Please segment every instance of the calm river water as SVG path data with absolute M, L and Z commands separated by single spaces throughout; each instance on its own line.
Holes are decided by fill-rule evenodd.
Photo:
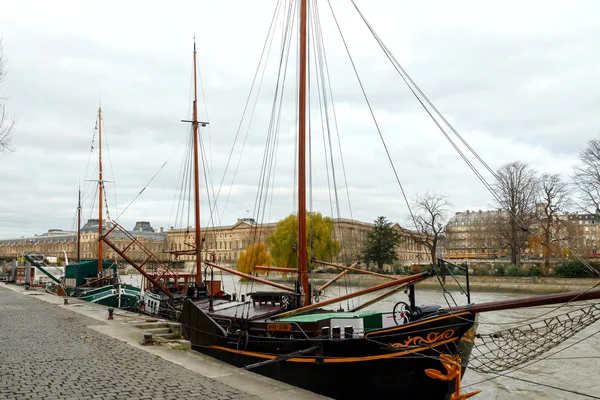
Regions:
M 597 322 L 544 355 L 556 354 L 515 372 L 502 376 L 487 374 L 480 374 L 468 369 L 463 380 L 463 392 L 474 390 L 483 390 L 474 399 L 482 400 L 553 399 L 600 399 L 600 333 L 593 335 L 600 331 L 600 322 Z M 556 308 L 556 305 L 486 313 L 480 315 L 479 333 L 492 332 L 528 323 L 540 315 Z M 222 279 L 225 292 L 238 294 L 260 290 L 269 290 L 268 286 L 260 284 L 240 281 L 236 276 L 220 275 L 214 279 Z M 435 304 L 446 305 L 442 292 L 433 290 L 417 290 L 417 304 Z M 476 303 L 528 296 L 520 294 L 479 292 L 473 292 L 471 301 Z M 372 306 L 371 309 L 391 312 L 395 303 L 400 300 L 408 301 L 405 293 L 401 292 Z M 358 290 L 357 287 L 347 287 L 335 284 L 331 286 L 322 300 Z M 345 309 L 354 307 L 377 296 L 374 294 L 342 303 Z M 140 275 L 126 275 L 121 278 L 126 282 L 139 285 Z M 451 293 L 458 304 L 466 304 L 465 297 L 459 293 Z M 574 309 L 578 306 L 573 304 L 562 307 L 557 313 L 563 313 Z M 561 389 L 578 392 L 579 394 L 565 391 Z M 327 308 L 335 309 L 335 305 Z M 590 335 L 588 339 L 580 341 Z

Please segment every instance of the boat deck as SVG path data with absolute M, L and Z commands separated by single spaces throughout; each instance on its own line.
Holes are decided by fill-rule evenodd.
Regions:
M 201 309 L 212 317 L 236 318 L 240 318 L 243 316 L 244 318 L 253 319 L 263 317 L 265 318 L 282 311 L 283 309 L 281 305 L 277 305 L 261 303 L 257 303 L 249 301 L 244 302 L 240 301 L 214 300 L 213 303 L 213 311 L 209 311 L 209 302 L 204 300 L 196 303 L 199 307 Z

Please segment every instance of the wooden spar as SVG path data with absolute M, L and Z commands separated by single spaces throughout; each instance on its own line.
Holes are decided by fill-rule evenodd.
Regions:
M 77 216 L 77 262 L 81 261 L 80 253 L 81 247 L 81 210 L 82 212 L 81 205 L 81 190 L 79 189 L 78 199 Z
M 200 220 L 200 199 L 199 182 L 198 149 L 199 145 L 198 130 L 197 99 L 197 81 L 196 50 L 196 44 L 194 39 L 193 63 L 194 83 L 193 119 L 193 144 L 194 180 L 195 202 L 195 248 L 196 272 L 195 279 L 197 284 L 202 283 L 202 270 L 201 243 Z
M 311 304 L 311 295 L 309 286 L 307 270 L 306 223 L 306 173 L 305 169 L 306 159 L 306 109 L 307 53 L 307 0 L 300 0 L 300 21 L 299 25 L 300 53 L 298 105 L 299 104 L 298 121 L 298 280 L 304 292 L 304 298 L 302 304 L 307 305 Z
M 97 269 L 98 277 L 102 277 L 103 269 L 102 267 L 103 259 L 102 240 L 101 240 L 103 233 L 103 207 L 102 203 L 103 195 L 103 179 L 102 156 L 102 122 L 101 107 L 99 107 L 98 112 L 98 131 L 99 165 L 99 173 L 98 188 L 99 186 L 98 203 L 99 207 L 98 212 L 99 217 L 98 218 L 98 267 Z
M 359 261 L 354 262 L 349 268 L 344 270 L 335 277 L 323 285 L 318 289 L 318 293 L 324 290 L 332 284 L 337 280 L 345 275 L 352 270 L 355 270 L 356 267 L 359 263 Z
M 354 312 L 358 311 L 378 302 L 383 300 L 388 297 L 400 291 L 410 284 L 414 284 L 419 282 L 421 280 L 416 280 L 418 281 L 411 282 L 403 285 L 381 295 L 358 306 L 351 310 L 348 311 L 353 312 Z
M 291 287 L 275 283 L 268 280 L 253 276 L 239 271 L 215 264 L 211 262 L 205 262 L 206 265 L 228 272 L 232 274 L 246 278 L 252 280 L 271 286 L 284 290 L 292 292 L 295 292 L 295 289 Z
M 114 243 L 113 243 L 108 239 L 106 237 L 102 237 L 102 240 L 106 242 L 108 245 L 131 265 L 147 279 L 155 285 L 155 286 L 169 297 L 172 298 L 173 294 L 164 286 L 158 281 L 158 279 L 149 274 L 140 266 L 133 260 L 124 253 L 119 250 Z
M 282 272 L 297 273 L 298 271 L 297 269 L 280 267 L 260 266 L 256 266 L 255 265 L 254 270 L 264 271 L 271 272 L 269 271 Z
M 518 308 L 530 307 L 557 304 L 575 301 L 579 301 L 600 299 L 600 288 L 593 290 L 568 292 L 562 293 L 536 296 L 525 298 L 513 299 L 473 304 L 455 307 L 447 309 L 448 312 L 452 312 L 469 311 L 477 313 L 504 310 Z
M 321 307 L 348 299 L 391 287 L 410 283 L 432 276 L 432 271 L 427 271 L 425 272 L 398 279 L 378 285 L 359 291 L 345 295 L 319 303 L 306 306 L 277 315 L 275 318 L 281 318 L 303 313 Z
M 373 272 L 367 270 L 355 269 L 351 269 L 352 271 L 356 271 L 356 272 L 370 275 L 379 277 L 390 280 L 395 280 L 398 278 L 393 277 L 393 276 L 381 274 Z M 323 265 L 331 266 L 336 268 L 348 270 L 351 268 L 347 267 L 336 264 L 326 262 L 312 259 L 312 262 L 317 263 Z

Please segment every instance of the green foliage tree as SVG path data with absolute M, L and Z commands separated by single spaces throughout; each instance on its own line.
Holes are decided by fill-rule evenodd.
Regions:
M 275 231 L 267 237 L 267 242 L 274 264 L 281 267 L 292 268 L 298 268 L 297 262 L 298 218 L 296 214 L 292 214 L 277 223 Z M 332 261 L 334 256 L 338 254 L 341 249 L 339 241 L 333 239 L 332 235 L 333 229 L 333 223 L 330 217 L 323 217 L 319 212 L 307 212 L 307 241 L 308 261 L 312 257 L 325 261 Z
M 371 231 L 367 233 L 363 248 L 363 258 L 366 263 L 374 262 L 381 271 L 383 268 L 384 264 L 391 264 L 398 259 L 396 248 L 400 240 L 400 235 L 397 231 L 393 229 L 392 224 L 384 216 L 380 216 L 374 221 L 374 225 Z
M 266 266 L 272 263 L 272 258 L 266 250 L 266 243 L 255 243 L 255 244 L 247 246 L 245 251 L 241 252 L 237 262 L 237 267 L 238 271 L 243 272 L 249 274 L 253 274 L 255 266 L 260 265 Z
M 594 275 L 583 261 L 579 260 L 574 260 L 576 261 L 562 263 L 556 268 L 555 273 L 556 277 L 571 278 L 581 278 L 590 277 Z M 589 265 L 598 271 L 600 271 L 600 264 L 590 262 Z

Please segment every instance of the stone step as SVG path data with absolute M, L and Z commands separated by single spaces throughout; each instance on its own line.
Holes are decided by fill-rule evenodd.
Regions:
M 158 334 L 153 336 L 156 337 L 157 337 L 165 339 L 181 339 L 181 335 L 177 333 L 166 333 L 164 334 Z
M 165 335 L 169 335 L 173 333 L 169 327 L 159 327 L 161 328 L 144 329 L 144 332 L 153 334 L 154 336 Z
M 169 323 L 165 322 L 132 322 L 131 325 L 139 329 L 149 329 L 158 328 L 169 327 Z

